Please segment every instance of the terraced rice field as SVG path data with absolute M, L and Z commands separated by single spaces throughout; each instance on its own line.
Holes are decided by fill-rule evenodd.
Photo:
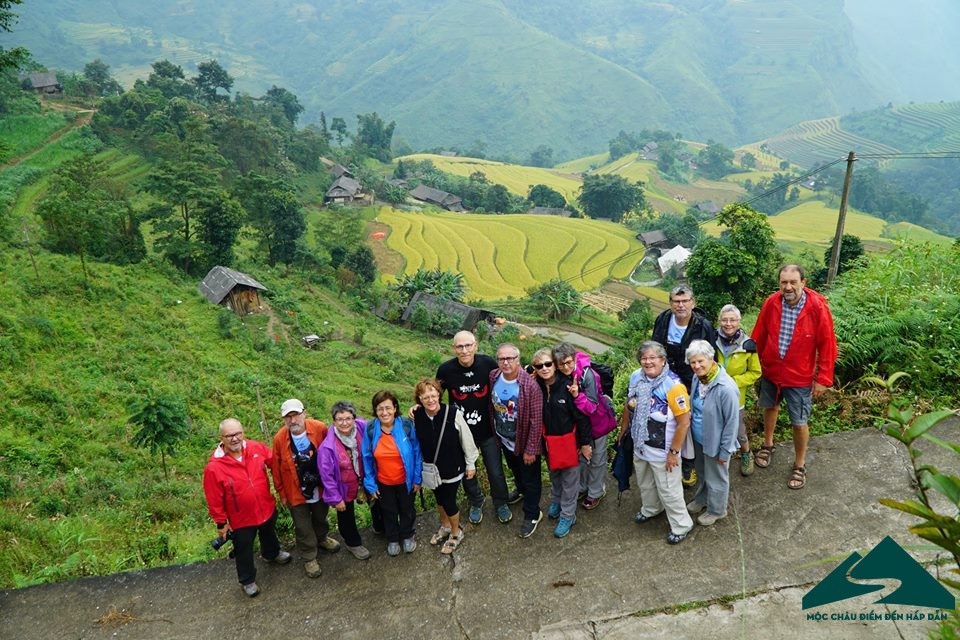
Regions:
M 776 234 L 777 240 L 788 241 L 796 241 L 825 247 L 831 242 L 835 233 L 838 211 L 836 207 L 828 206 L 820 200 L 810 200 L 768 219 Z M 904 223 L 889 225 L 881 219 L 848 209 L 844 233 L 855 235 L 865 242 L 881 242 L 888 243 L 892 237 L 901 236 L 924 241 L 932 240 L 949 242 L 949 239 L 917 226 Z M 713 222 L 703 225 L 704 232 L 717 237 L 721 229 Z
M 774 153 L 795 163 L 808 168 L 818 163 L 843 158 L 851 150 L 859 154 L 872 153 L 897 153 L 896 148 L 841 130 L 839 116 L 802 122 L 765 141 L 769 149 Z
M 607 163 L 609 157 L 609 153 L 605 152 L 603 153 L 585 157 L 569 161 L 556 165 L 553 169 L 559 172 L 577 174 L 589 171 L 593 168 L 599 167 Z
M 554 278 L 563 278 L 582 291 L 596 288 L 607 278 L 625 279 L 642 256 L 642 246 L 626 228 L 604 221 L 556 218 L 543 216 L 441 213 L 410 213 L 382 207 L 376 221 L 391 227 L 385 245 L 405 258 L 404 273 L 413 274 L 418 268 L 451 270 L 463 273 L 468 290 L 467 297 L 473 299 L 493 299 L 525 295 L 528 288 Z
M 440 171 L 464 177 L 478 171 L 484 174 L 490 182 L 501 184 L 514 194 L 526 197 L 531 186 L 544 184 L 561 193 L 568 202 L 575 201 L 582 181 L 568 175 L 562 175 L 554 170 L 501 163 L 487 160 L 463 157 L 449 157 L 431 154 L 416 154 L 400 158 L 404 160 L 430 160 Z

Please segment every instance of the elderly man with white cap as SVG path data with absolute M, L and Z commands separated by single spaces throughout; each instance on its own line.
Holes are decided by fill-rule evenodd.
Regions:
M 304 569 L 308 577 L 315 578 L 321 576 L 321 569 L 317 560 L 318 548 L 334 553 L 340 549 L 340 543 L 328 536 L 329 528 L 327 517 L 329 507 L 321 498 L 322 488 L 317 465 L 317 450 L 327 433 L 327 427 L 322 421 L 306 418 L 303 403 L 297 399 L 288 399 L 282 403 L 280 411 L 284 425 L 274 437 L 271 467 L 275 487 L 282 503 L 289 509 L 294 524 L 297 552 L 304 564 Z

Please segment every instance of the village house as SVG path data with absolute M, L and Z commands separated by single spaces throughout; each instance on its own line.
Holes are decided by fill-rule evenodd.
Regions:
M 324 204 L 345 204 L 350 203 L 359 198 L 362 194 L 362 187 L 358 181 L 345 175 L 343 175 L 336 179 L 326 193 L 324 199 Z
M 256 312 L 262 308 L 259 291 L 268 291 L 265 287 L 250 276 L 241 272 L 222 266 L 216 266 L 211 269 L 198 286 L 198 290 L 207 300 L 213 304 L 225 306 L 241 316 Z
M 51 72 L 37 72 L 29 74 L 29 80 L 32 89 L 38 93 L 46 95 L 58 95 L 62 93 L 63 87 L 59 82 L 55 73 Z
M 417 200 L 438 206 L 449 211 L 462 212 L 466 211 L 462 205 L 462 199 L 452 194 L 421 184 L 414 188 L 410 193 L 411 197 Z

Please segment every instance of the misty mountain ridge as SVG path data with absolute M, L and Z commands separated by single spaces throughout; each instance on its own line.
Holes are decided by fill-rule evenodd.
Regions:
M 355 114 L 374 111 L 397 123 L 396 136 L 415 149 L 484 145 L 490 154 L 523 158 L 540 144 L 552 147 L 559 159 L 600 151 L 618 131 L 659 128 L 682 133 L 685 137 L 736 145 L 770 136 L 800 121 L 871 108 L 924 93 L 923 98 L 960 99 L 960 74 L 938 74 L 940 86 L 917 85 L 922 73 L 907 63 L 914 58 L 927 63 L 936 49 L 948 71 L 960 60 L 960 43 L 949 26 L 934 32 L 922 48 L 913 47 L 916 38 L 886 38 L 890 19 L 902 26 L 908 13 L 894 1 L 786 0 L 735 3 L 713 0 L 615 2 L 611 0 L 441 0 L 250 1 L 164 0 L 143 5 L 102 0 L 28 0 L 17 9 L 21 19 L 10 39 L 29 48 L 36 59 L 49 67 L 78 70 L 93 58 L 101 58 L 126 85 L 148 73 L 150 63 L 166 57 L 191 72 L 198 62 L 216 58 L 237 80 L 234 90 L 258 95 L 274 83 L 292 90 L 306 108 L 301 125 L 316 121 L 321 111 L 353 121 Z M 923 15 L 960 26 L 960 7 L 945 0 L 932 0 Z

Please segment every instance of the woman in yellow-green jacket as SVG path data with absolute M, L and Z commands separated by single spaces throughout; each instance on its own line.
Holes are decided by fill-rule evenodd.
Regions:
M 740 446 L 741 474 L 747 477 L 754 472 L 754 464 L 744 418 L 744 407 L 747 390 L 761 377 L 761 367 L 755 342 L 741 329 L 741 312 L 735 305 L 729 304 L 722 308 L 719 316 L 715 342 L 718 362 L 735 381 L 740 393 L 740 399 L 738 441 Z

